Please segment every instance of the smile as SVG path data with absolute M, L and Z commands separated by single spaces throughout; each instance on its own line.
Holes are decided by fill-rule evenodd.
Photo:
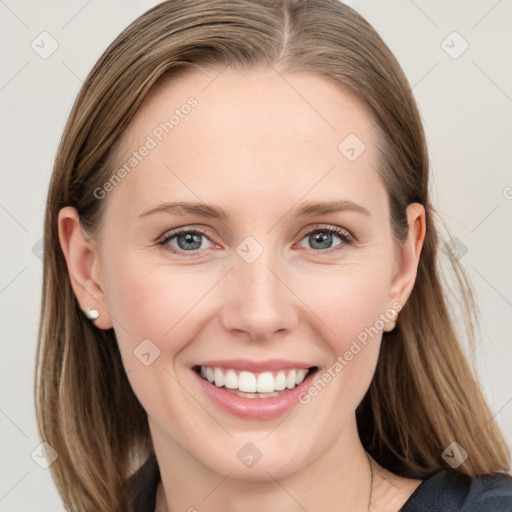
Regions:
M 252 371 L 248 369 L 243 369 L 243 364 L 237 364 L 238 368 L 234 368 L 226 366 L 195 365 L 192 369 L 195 373 L 202 389 L 210 400 L 224 411 L 245 419 L 272 419 L 285 413 L 298 403 L 298 395 L 308 388 L 313 377 L 317 370 L 316 365 L 306 368 L 292 367 L 263 371 Z
M 288 389 L 292 389 L 303 382 L 306 376 L 313 368 L 309 369 L 289 369 L 271 372 L 254 373 L 249 371 L 243 371 L 232 369 L 225 369 L 200 366 L 199 375 L 206 380 L 218 387 L 224 387 L 230 390 L 237 390 L 241 392 L 257 394 L 261 397 L 270 394 L 277 396 L 274 392 Z M 250 397 L 256 398 L 256 395 Z

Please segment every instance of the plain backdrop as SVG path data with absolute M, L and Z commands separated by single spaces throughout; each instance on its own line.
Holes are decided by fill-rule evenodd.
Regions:
M 512 448 L 512 274 L 510 270 L 512 251 L 512 0 L 504 0 L 434 0 L 357 0 L 348 2 L 372 23 L 401 62 L 418 101 L 428 138 L 432 168 L 432 192 L 435 203 L 449 229 L 443 241 L 456 248 L 474 286 L 482 321 L 476 356 L 478 374 L 493 414 Z M 1 142 L 0 218 L 1 232 L 0 289 L 1 314 L 0 399 L 1 460 L 0 467 L 0 512 L 53 512 L 64 510 L 50 476 L 37 457 L 38 439 L 33 404 L 33 378 L 42 270 L 40 255 L 45 198 L 56 149 L 73 102 L 86 75 L 105 48 L 128 23 L 158 2 L 149 0 L 54 0 L 48 1 L 0 0 L 0 30 L 2 41 L 0 76 Z M 440 259 L 449 257 L 442 251 Z

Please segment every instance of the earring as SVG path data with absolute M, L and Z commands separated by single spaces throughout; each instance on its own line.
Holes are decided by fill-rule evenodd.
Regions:
M 393 316 L 392 321 L 393 323 L 391 328 L 386 331 L 387 332 L 393 331 L 396 326 L 396 324 L 398 317 L 398 313 L 395 309 L 391 309 L 391 312 Z
M 87 317 L 89 320 L 93 320 L 97 319 L 100 315 L 98 310 L 90 308 L 86 308 L 85 313 Z

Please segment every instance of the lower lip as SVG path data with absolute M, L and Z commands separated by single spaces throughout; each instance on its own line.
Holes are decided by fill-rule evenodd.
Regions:
M 233 415 L 244 419 L 263 420 L 278 418 L 286 413 L 299 403 L 299 395 L 308 389 L 316 372 L 310 372 L 302 383 L 294 388 L 283 392 L 278 396 L 266 398 L 248 398 L 239 396 L 228 391 L 224 388 L 216 386 L 203 378 L 196 372 L 192 370 L 201 387 L 208 397 L 221 409 Z

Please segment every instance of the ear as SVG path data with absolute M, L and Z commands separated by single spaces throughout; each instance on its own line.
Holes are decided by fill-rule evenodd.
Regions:
M 106 301 L 101 276 L 99 261 L 94 240 L 86 236 L 82 228 L 77 210 L 72 207 L 64 207 L 59 211 L 58 220 L 58 228 L 60 244 L 66 261 L 71 284 L 76 297 L 83 312 L 87 308 L 99 310 L 100 316 L 93 321 L 96 326 L 102 329 L 108 329 L 112 327 L 112 320 L 106 305 Z
M 392 305 L 390 307 L 398 311 L 403 308 L 411 293 L 415 283 L 420 256 L 426 232 L 426 217 L 423 205 L 416 203 L 411 203 L 407 208 L 407 215 L 409 228 L 408 237 L 404 244 L 397 249 L 397 254 L 392 281 L 390 288 L 389 297 Z M 389 330 L 394 328 L 393 321 Z

